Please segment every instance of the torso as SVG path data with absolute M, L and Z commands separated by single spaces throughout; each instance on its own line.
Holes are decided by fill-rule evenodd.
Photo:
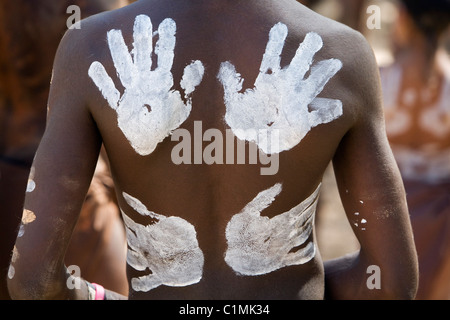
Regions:
M 381 74 L 384 85 L 386 120 L 387 133 L 404 179 L 436 183 L 450 179 L 450 165 L 448 160 L 450 155 L 450 105 L 446 99 L 450 94 L 450 79 L 447 73 L 438 73 L 433 83 L 428 86 L 421 85 L 417 80 L 404 76 L 405 67 L 397 63 L 382 70 Z
M 233 254 L 239 254 L 239 248 L 230 253 L 231 236 L 239 237 L 239 223 L 233 226 L 232 218 L 241 212 L 243 218 L 252 216 L 244 209 L 259 194 L 265 190 L 275 199 L 261 208 L 263 218 L 247 225 L 267 232 L 268 218 L 275 225 L 274 217 L 287 212 L 309 198 L 320 184 L 324 170 L 332 158 L 341 138 L 351 126 L 356 114 L 354 109 L 359 97 L 352 96 L 343 75 L 351 71 L 345 66 L 350 64 L 338 35 L 344 27 L 330 22 L 292 1 L 283 1 L 269 6 L 252 1 L 245 4 L 216 4 L 205 10 L 206 5 L 189 4 L 185 1 L 141 1 L 122 10 L 105 15 L 101 25 L 97 26 L 95 36 L 105 40 L 91 41 L 96 47 L 89 63 L 100 61 L 122 95 L 123 88 L 117 76 L 106 40 L 106 33 L 112 29 L 121 30 L 130 51 L 133 43 L 133 25 L 137 15 L 148 15 L 155 31 L 164 19 L 171 18 L 176 24 L 176 42 L 172 71 L 174 84 L 173 89 L 185 94 L 180 85 L 184 68 L 195 60 L 201 61 L 205 71 L 201 82 L 192 94 L 192 109 L 188 117 L 176 129 L 187 129 L 192 139 L 191 164 L 174 164 L 173 151 L 182 141 L 173 141 L 169 135 L 148 155 L 139 155 L 118 125 L 117 112 L 111 108 L 91 79 L 87 78 L 91 112 L 97 124 L 110 160 L 119 200 L 128 228 L 128 276 L 131 282 L 130 298 L 140 299 L 251 298 L 287 299 L 324 297 L 323 269 L 319 250 L 301 252 L 309 244 L 315 243 L 313 230 L 301 244 L 297 257 L 290 259 L 294 253 L 289 251 L 289 244 L 271 237 L 272 245 L 263 261 L 242 271 L 233 262 Z M 243 89 L 253 88 L 269 38 L 269 31 L 280 21 L 288 27 L 288 37 L 282 53 L 281 66 L 287 66 L 308 32 L 313 31 L 320 35 L 324 44 L 314 57 L 314 63 L 331 58 L 339 59 L 344 66 L 331 79 L 318 96 L 341 101 L 343 110 L 327 122 L 305 130 L 305 136 L 279 153 L 279 163 L 275 164 L 277 155 L 272 155 L 274 174 L 262 175 L 261 168 L 269 168 L 270 164 L 249 163 L 249 142 L 246 143 L 245 164 L 236 164 L 237 159 L 227 161 L 226 132 L 231 127 L 225 120 L 224 88 L 218 78 L 221 63 L 229 61 L 244 78 Z M 223 164 L 206 164 L 205 159 L 195 158 L 213 142 L 203 141 L 202 147 L 197 143 L 207 129 L 217 129 L 223 137 Z M 297 229 L 289 226 L 295 217 L 277 221 L 282 230 Z M 254 239 L 242 237 L 234 243 L 250 249 Z M 241 254 L 253 261 L 259 261 L 253 253 L 263 249 L 256 247 Z M 280 246 L 288 246 L 286 253 L 279 259 L 280 252 L 271 250 Z M 177 246 L 180 250 L 176 255 L 159 251 L 164 248 L 170 250 Z M 147 242 L 147 248 L 136 248 L 135 234 L 140 245 Z M 276 193 L 272 187 L 281 184 L 281 191 Z M 288 234 L 281 234 L 280 239 L 289 238 Z M 291 244 L 293 251 L 298 250 L 297 245 Z M 144 218 L 144 213 L 157 216 Z M 300 226 L 313 222 L 314 217 Z M 234 146 L 238 140 L 232 135 Z M 181 264 L 173 260 L 184 259 Z M 303 211 L 297 209 L 296 217 Z M 139 258 L 133 258 L 137 251 Z M 154 245 L 155 251 L 148 249 Z M 196 139 L 195 132 L 200 132 Z

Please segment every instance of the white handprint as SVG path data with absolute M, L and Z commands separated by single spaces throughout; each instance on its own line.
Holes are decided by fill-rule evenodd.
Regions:
M 343 111 L 341 101 L 317 97 L 327 83 L 342 67 L 341 61 L 337 59 L 324 60 L 311 67 L 314 55 L 322 48 L 323 43 L 321 38 L 318 34 L 311 32 L 307 34 L 303 42 L 299 47 L 289 66 L 281 69 L 280 64 L 280 57 L 288 31 L 286 25 L 278 23 L 270 31 L 269 39 L 254 88 L 248 89 L 241 93 L 243 81 L 240 74 L 236 72 L 235 67 L 229 62 L 222 63 L 218 76 L 224 88 L 224 96 L 226 107 L 226 114 L 225 119 L 227 123 L 239 139 L 255 142 L 267 154 L 288 150 L 297 145 L 310 130 L 317 125 L 330 122 L 342 115 Z M 271 142 L 268 137 L 266 129 L 270 131 L 278 130 L 280 141 L 276 143 Z M 305 79 L 306 72 L 311 69 L 310 75 Z
M 122 215 L 125 223 L 129 248 L 127 258 L 127 263 L 136 270 L 141 271 L 150 270 L 151 274 L 131 279 L 132 288 L 137 291 L 148 291 L 162 285 L 178 287 L 198 283 L 202 277 L 204 257 L 197 240 L 195 228 L 184 219 L 177 217 L 167 217 L 150 211 L 137 199 L 123 192 L 124 199 L 138 213 L 156 220 L 156 222 L 146 226 L 136 223 L 122 211 Z
M 141 155 L 147 155 L 153 152 L 157 145 L 167 137 L 187 119 L 191 111 L 191 94 L 203 79 L 204 67 L 200 61 L 195 61 L 186 67 L 180 84 L 185 93 L 186 105 L 178 91 L 172 89 L 173 83 L 173 77 L 171 72 L 174 56 L 176 24 L 172 19 L 168 18 L 160 23 L 157 33 L 159 37 L 155 50 L 157 57 L 157 67 L 152 71 L 153 32 L 150 17 L 143 15 L 138 15 L 135 20 L 133 35 L 134 39 L 133 48 L 131 55 L 120 30 L 112 30 L 107 33 L 108 44 L 117 73 L 125 89 L 122 97 L 102 64 L 97 61 L 93 62 L 89 70 L 89 75 L 110 105 L 117 113 L 118 125 L 137 153 Z
M 261 216 L 261 211 L 268 207 L 282 190 L 281 184 L 277 184 L 272 187 L 259 193 L 240 213 L 233 216 L 226 228 L 226 236 L 228 247 L 225 256 L 225 261 L 233 270 L 239 274 L 252 276 L 265 274 L 287 266 L 303 264 L 311 260 L 315 255 L 315 244 L 311 241 L 301 249 L 297 248 L 305 243 L 310 236 L 313 226 L 314 215 L 316 208 L 320 185 L 311 196 L 292 209 L 271 219 Z

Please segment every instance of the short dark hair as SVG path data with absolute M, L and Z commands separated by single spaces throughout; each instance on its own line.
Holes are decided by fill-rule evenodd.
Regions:
M 419 29 L 427 35 L 439 35 L 450 25 L 450 0 L 422 0 L 418 1 L 414 0 L 401 0 L 404 6 L 412 17 Z

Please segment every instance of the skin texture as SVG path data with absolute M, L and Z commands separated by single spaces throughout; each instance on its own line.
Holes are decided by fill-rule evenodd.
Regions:
M 67 20 L 72 16 L 65 11 L 71 5 L 79 6 L 82 18 L 107 10 L 118 8 L 128 3 L 124 0 L 64 0 L 58 1 L 36 0 L 18 0 L 0 2 L 0 185 L 0 300 L 10 299 L 6 282 L 8 269 L 22 214 L 26 187 L 34 156 L 45 129 L 48 97 L 54 57 L 61 39 L 67 28 Z M 123 260 L 123 249 L 105 250 L 113 237 L 116 242 L 123 241 L 124 235 L 123 226 L 118 216 L 118 210 L 112 201 L 100 203 L 98 194 L 107 189 L 102 186 L 97 186 L 94 198 L 91 193 L 80 217 L 80 223 L 73 237 L 73 241 L 66 256 L 66 263 L 80 266 L 84 275 L 92 281 L 103 282 L 107 286 L 124 293 L 128 292 L 124 266 L 109 268 L 117 263 L 110 262 Z M 94 182 L 99 185 L 103 182 L 96 177 Z
M 395 49 L 395 60 L 392 64 L 381 69 L 384 92 L 384 103 L 388 136 L 404 181 L 416 246 L 419 258 L 420 280 L 416 299 L 423 300 L 431 299 L 435 300 L 448 299 L 450 295 L 450 243 L 448 239 L 450 223 L 449 189 L 450 185 L 450 114 L 449 102 L 450 88 L 450 60 L 448 54 L 439 44 L 444 34 L 440 29 L 440 22 L 449 21 L 450 12 L 447 12 L 447 19 L 432 19 L 435 30 L 427 35 L 422 31 L 406 7 L 401 5 L 392 38 Z M 421 11 L 421 15 L 427 15 L 426 11 Z M 438 10 L 443 14 L 444 10 Z
M 110 161 L 121 209 L 128 218 L 141 226 L 156 225 L 154 219 L 137 212 L 152 212 L 168 217 L 179 217 L 195 227 L 197 241 L 204 258 L 202 278 L 198 283 L 182 287 L 162 286 L 143 292 L 130 288 L 129 299 L 323 299 L 325 294 L 333 298 L 411 298 L 415 294 L 417 278 L 416 259 L 402 184 L 385 136 L 377 67 L 370 48 L 361 35 L 344 26 L 319 16 L 295 1 L 141 1 L 120 10 L 83 21 L 81 32 L 69 32 L 63 40 L 56 59 L 51 93 L 48 126 L 35 160 L 35 190 L 26 197 L 25 208 L 34 212 L 37 219 L 25 227 L 25 235 L 17 240 L 16 247 L 20 256 L 14 261 L 15 275 L 9 282 L 10 291 L 15 298 L 86 298 L 87 290 L 84 285 L 78 290 L 69 290 L 65 286 L 67 275 L 63 262 L 64 253 L 92 175 L 102 141 Z M 314 60 L 339 59 L 343 67 L 328 83 L 318 97 L 341 100 L 343 107 L 343 115 L 331 122 L 313 127 L 296 146 L 279 154 L 280 167 L 276 175 L 261 175 L 258 166 L 248 164 L 238 165 L 175 165 L 169 156 L 176 143 L 167 138 L 148 156 L 138 155 L 118 126 L 117 114 L 88 75 L 88 69 L 94 61 L 100 61 L 118 89 L 122 90 L 106 40 L 106 33 L 112 29 L 121 29 L 126 43 L 133 44 L 133 20 L 140 14 L 148 15 L 155 27 L 169 17 L 177 24 L 176 42 L 172 72 L 175 90 L 181 91 L 180 83 L 185 67 L 193 61 L 200 60 L 205 68 L 203 80 L 192 94 L 192 111 L 181 127 L 192 132 L 195 120 L 202 120 L 203 129 L 216 128 L 224 132 L 228 127 L 225 121 L 224 87 L 216 77 L 223 62 L 230 61 L 245 80 L 243 90 L 252 87 L 259 72 L 270 29 L 280 21 L 286 25 L 289 32 L 280 60 L 281 67 L 289 63 L 308 32 L 314 31 L 322 37 L 324 48 L 314 55 Z M 356 211 L 367 221 L 366 230 L 353 229 L 361 244 L 361 251 L 350 257 L 324 265 L 319 252 L 305 264 L 292 265 L 258 276 L 238 276 L 225 262 L 224 256 L 227 249 L 226 228 L 233 216 L 240 213 L 261 192 L 281 183 L 283 189 L 260 215 L 271 219 L 292 209 L 313 194 L 320 184 L 325 168 L 333 160 L 343 203 L 350 219 Z M 368 290 L 366 269 L 371 265 L 378 265 L 382 273 L 380 290 Z M 128 266 L 128 279 L 149 275 L 149 270 L 140 271 Z M 135 208 L 128 203 L 123 194 L 133 195 Z M 306 244 L 316 240 L 313 232 Z M 53 201 L 45 201 L 50 193 Z M 114 293 L 107 292 L 109 299 Z

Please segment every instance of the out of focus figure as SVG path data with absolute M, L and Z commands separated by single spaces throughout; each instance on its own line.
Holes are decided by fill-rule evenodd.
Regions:
M 431 0 L 429 1 L 404 1 L 400 3 L 398 19 L 394 31 L 394 61 L 391 65 L 381 68 L 387 130 L 390 141 L 404 180 L 419 260 L 420 279 L 417 299 L 450 299 L 450 57 L 441 44 L 442 36 L 446 31 L 450 22 L 450 0 Z
M 53 61 L 58 45 L 67 28 L 67 22 L 70 17 L 66 9 L 71 5 L 77 5 L 80 10 L 82 18 L 107 10 L 118 8 L 129 3 L 124 0 L 66 0 L 62 1 L 32 0 L 0 1 L 0 236 L 0 299 L 9 299 L 5 282 L 13 248 L 21 220 L 25 193 L 34 155 L 45 128 L 47 104 Z M 114 202 L 115 196 L 105 159 L 100 159 L 98 167 L 71 244 L 68 249 L 67 264 L 80 267 L 83 278 L 91 278 L 93 282 L 101 282 L 104 286 L 125 294 L 128 289 L 125 273 L 125 235 L 118 209 Z M 52 201 L 51 194 L 47 201 Z

